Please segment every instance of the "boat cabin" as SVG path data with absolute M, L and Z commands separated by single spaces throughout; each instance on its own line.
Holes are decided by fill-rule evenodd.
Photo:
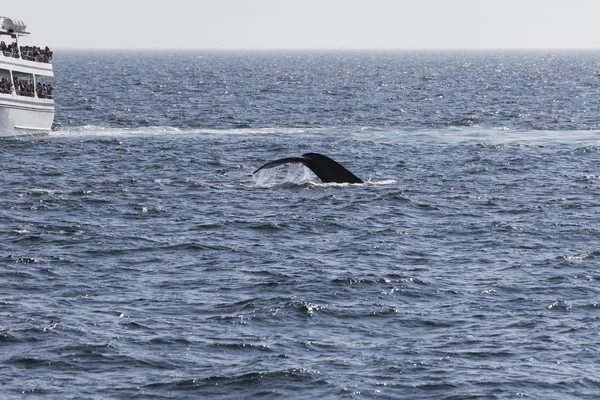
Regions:
M 0 138 L 11 137 L 16 137 L 50 132 L 55 114 L 52 58 L 53 54 L 48 47 L 43 48 L 21 44 L 21 38 L 28 36 L 27 25 L 22 21 L 0 16 Z
M 8 95 L 28 97 L 43 99 L 54 99 L 52 80 L 53 74 L 51 63 L 53 54 L 48 47 L 42 48 L 35 46 L 20 46 L 20 38 L 31 34 L 26 30 L 27 25 L 21 21 L 5 17 L 0 17 L 0 95 Z

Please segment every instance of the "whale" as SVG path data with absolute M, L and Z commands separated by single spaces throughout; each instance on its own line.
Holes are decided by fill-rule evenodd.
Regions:
M 363 183 L 363 181 L 336 161 L 324 155 L 317 153 L 306 153 L 299 157 L 288 157 L 275 160 L 265 164 L 256 170 L 253 175 L 264 169 L 268 169 L 287 164 L 303 164 L 308 168 L 324 183 Z

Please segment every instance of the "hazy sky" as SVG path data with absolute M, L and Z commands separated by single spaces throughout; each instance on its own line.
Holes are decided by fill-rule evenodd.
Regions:
M 100 1 L 50 0 L 6 0 L 0 9 L 3 16 L 24 20 L 32 34 L 27 44 L 60 48 L 155 48 L 250 49 L 533 49 L 600 48 L 600 0 L 168 0 L 104 0 Z

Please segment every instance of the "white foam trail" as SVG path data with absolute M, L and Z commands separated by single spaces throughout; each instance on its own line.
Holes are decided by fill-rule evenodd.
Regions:
M 537 131 L 517 130 L 502 126 L 487 128 L 474 126 L 472 127 L 455 127 L 435 129 L 404 130 L 391 128 L 387 129 L 364 127 L 348 136 L 354 140 L 361 141 L 370 141 L 393 144 L 406 143 L 418 143 L 426 145 L 432 143 L 453 143 L 474 142 L 495 144 L 518 143 L 529 145 L 543 145 L 561 143 L 596 144 L 600 138 L 600 130 L 573 130 L 569 131 L 561 130 L 557 131 L 541 130 Z
M 86 126 L 64 128 L 50 132 L 50 136 L 65 137 L 96 136 L 148 136 L 171 135 L 199 135 L 203 134 L 214 135 L 222 135 L 277 134 L 292 134 L 315 133 L 323 131 L 325 128 L 296 128 L 282 127 L 260 128 L 245 128 L 215 129 L 193 128 L 183 129 L 167 126 L 157 126 L 128 128 L 106 127 L 91 125 L 84 125 Z

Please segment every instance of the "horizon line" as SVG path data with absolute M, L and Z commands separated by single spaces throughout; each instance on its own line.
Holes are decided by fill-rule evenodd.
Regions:
M 509 47 L 483 47 L 473 48 L 467 47 L 463 48 L 459 47 L 445 48 L 426 47 L 420 48 L 354 48 L 312 48 L 308 47 L 304 48 L 287 47 L 275 48 L 246 48 L 196 47 L 180 47 L 176 48 L 160 47 L 95 47 L 91 48 L 77 47 L 53 47 L 53 50 L 68 51 L 196 51 L 219 52 L 545 52 L 549 51 L 554 52 L 600 52 L 600 46 L 598 47 L 533 47 L 529 48 Z

